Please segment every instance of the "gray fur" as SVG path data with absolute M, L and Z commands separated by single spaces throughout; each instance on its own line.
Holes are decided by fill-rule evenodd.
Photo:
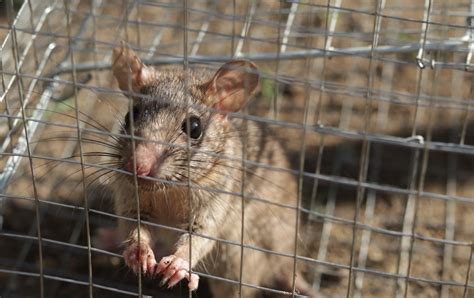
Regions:
M 189 254 L 187 248 L 192 240 L 192 267 L 223 277 L 239 281 L 242 264 L 242 279 L 245 284 L 275 286 L 275 280 L 287 280 L 285 291 L 290 289 L 293 264 L 292 258 L 273 255 L 248 248 L 243 249 L 244 259 L 241 263 L 242 246 L 216 242 L 198 235 L 240 243 L 268 250 L 290 254 L 294 254 L 296 214 L 294 209 L 276 206 L 280 204 L 297 207 L 297 185 L 294 177 L 286 171 L 279 171 L 242 163 L 242 157 L 249 161 L 281 168 L 289 168 L 283 149 L 271 132 L 260 125 L 240 119 L 230 119 L 210 110 L 203 85 L 212 78 L 212 73 L 203 71 L 190 71 L 185 75 L 183 70 L 156 71 L 153 80 L 141 88 L 140 92 L 145 98 L 134 97 L 134 105 L 139 109 L 138 116 L 134 123 L 134 134 L 147 140 L 136 142 L 136 146 L 150 141 L 158 150 L 164 150 L 169 153 L 162 162 L 157 178 L 166 180 L 161 182 L 139 180 L 140 213 L 150 222 L 194 231 L 191 241 L 188 234 L 144 225 L 140 228 L 150 235 L 150 241 L 158 261 L 163 256 L 182 252 L 186 258 Z M 116 181 L 114 189 L 117 214 L 133 217 L 138 216 L 133 177 L 124 175 L 122 179 Z M 201 118 L 204 129 L 201 141 L 190 140 L 191 150 L 187 149 L 188 137 L 182 130 L 182 123 L 190 113 Z M 239 286 L 209 280 L 214 297 L 238 297 Z M 121 141 L 120 145 L 123 164 L 127 163 L 133 155 L 131 141 Z M 119 227 L 124 239 L 134 234 L 136 224 L 122 222 Z M 242 297 L 257 297 L 259 292 L 251 288 L 244 287 Z M 298 281 L 302 288 L 307 286 L 299 276 Z M 192 188 L 187 188 L 188 178 Z M 245 214 L 242 219 L 242 206 Z

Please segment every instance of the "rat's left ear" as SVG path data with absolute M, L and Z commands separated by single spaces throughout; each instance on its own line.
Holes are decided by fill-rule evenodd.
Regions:
M 243 108 L 251 95 L 252 95 L 257 91 L 259 84 L 259 79 L 258 70 L 255 64 L 249 61 L 243 60 L 234 60 L 226 63 L 219 69 L 211 80 L 204 85 L 207 98 L 208 104 L 219 110 L 227 112 L 236 112 Z

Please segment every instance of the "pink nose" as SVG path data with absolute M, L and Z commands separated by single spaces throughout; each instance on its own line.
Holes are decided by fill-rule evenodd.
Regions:
M 139 176 L 147 176 L 150 174 L 152 167 L 152 165 L 145 163 L 139 162 L 137 159 L 136 166 L 136 174 Z M 126 169 L 126 170 L 132 173 L 133 173 L 133 161 L 128 161 L 125 167 Z
M 156 158 L 149 146 L 143 145 L 137 145 L 135 152 L 136 165 L 136 174 L 140 176 L 150 176 L 151 173 L 154 167 L 156 162 Z M 133 155 L 131 155 L 130 160 L 126 163 L 125 168 L 129 172 L 133 173 Z

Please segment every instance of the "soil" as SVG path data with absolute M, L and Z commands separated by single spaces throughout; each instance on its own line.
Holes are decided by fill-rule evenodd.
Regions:
M 471 243 L 474 238 L 474 179 L 472 172 L 474 157 L 472 150 L 461 153 L 434 150 L 414 149 L 403 143 L 364 142 L 363 133 L 356 139 L 341 135 L 321 134 L 316 127 L 337 128 L 347 132 L 367 132 L 371 135 L 404 138 L 417 134 L 427 141 L 453 144 L 453 148 L 466 148 L 459 144 L 474 145 L 474 120 L 466 105 L 472 98 L 472 72 L 448 69 L 418 68 L 415 61 L 416 52 L 375 54 L 372 64 L 366 56 L 338 56 L 327 58 L 257 61 L 262 74 L 261 91 L 247 109 L 247 114 L 277 121 L 272 127 L 276 135 L 283 139 L 293 169 L 308 172 L 302 180 L 302 206 L 314 214 L 303 213 L 302 243 L 298 249 L 300 255 L 322 262 L 304 262 L 305 278 L 319 286 L 319 292 L 326 297 L 346 296 L 351 283 L 351 296 L 376 297 L 394 296 L 408 286 L 407 297 L 458 297 L 464 294 L 467 274 L 473 265 Z M 41 261 L 43 266 L 45 296 L 83 297 L 88 295 L 87 233 L 83 209 L 84 199 L 88 199 L 92 246 L 96 248 L 91 255 L 94 282 L 105 287 L 94 287 L 94 295 L 100 297 L 129 296 L 110 289 L 137 293 L 137 277 L 122 263 L 120 246 L 108 247 L 100 236 L 116 226 L 116 219 L 101 212 L 113 213 L 113 202 L 108 189 L 108 176 L 93 167 L 85 167 L 85 180 L 80 165 L 70 163 L 79 152 L 74 108 L 77 102 L 85 131 L 82 137 L 111 142 L 110 138 L 95 131 L 117 131 L 117 124 L 126 112 L 128 103 L 117 87 L 109 69 L 77 72 L 76 81 L 84 83 L 74 92 L 71 74 L 61 74 L 57 79 L 63 80 L 55 90 L 54 96 L 42 118 L 45 122 L 30 140 L 34 156 L 31 166 L 26 157 L 4 193 L 5 198 L 0 204 L 3 225 L 0 234 L 0 297 L 37 296 L 40 287 L 39 278 L 26 273 L 38 274 Z M 112 48 L 124 39 L 145 58 L 154 41 L 161 34 L 160 45 L 151 57 L 179 57 L 183 52 L 182 9 L 174 3 L 144 3 L 138 8 L 129 6 L 128 24 L 122 23 L 125 10 L 122 2 L 106 1 L 95 10 L 98 16 L 90 20 L 79 39 L 74 39 L 74 64 L 109 61 Z M 276 41 L 283 35 L 290 3 L 265 0 L 258 2 L 247 40 L 237 38 L 244 27 L 253 2 L 237 1 L 235 9 L 236 20 L 232 22 L 233 7 L 224 1 L 190 3 L 188 49 L 191 54 L 203 22 L 209 18 L 208 31 L 196 53 L 203 56 L 221 56 L 233 54 L 243 40 L 242 53 L 276 53 L 280 48 Z M 372 42 L 374 1 L 350 1 L 343 2 L 332 44 L 335 48 L 370 46 Z M 423 7 L 406 0 L 386 5 L 382 19 L 379 45 L 401 45 L 419 41 Z M 64 9 L 60 6 L 53 10 L 45 27 L 35 42 L 37 52 L 42 54 L 52 41 L 58 44 L 31 95 L 31 102 L 26 110 L 28 116 L 49 84 L 46 79 L 67 54 L 68 40 L 64 22 Z M 311 48 L 324 49 L 325 1 L 314 1 L 315 7 L 300 3 L 288 42 L 287 52 Z M 466 1 L 448 1 L 451 3 L 434 3 L 432 22 L 454 26 L 431 25 L 429 40 L 462 36 L 466 19 L 455 11 L 470 11 Z M 413 241 L 409 279 L 393 277 L 399 270 L 405 211 L 409 201 L 415 203 L 407 211 L 416 210 L 415 224 Z M 163 297 L 187 297 L 186 284 L 180 284 L 172 291 L 160 289 L 155 280 L 143 280 L 143 294 Z M 90 1 L 80 1 L 79 5 L 71 10 L 71 36 L 80 33 L 80 25 L 90 14 Z M 465 45 L 456 51 L 424 53 L 438 61 L 462 63 L 465 59 Z M 8 112 L 15 115 L 19 110 L 18 83 L 7 94 Z M 36 68 L 33 55 L 29 54 L 22 70 L 25 75 L 23 84 L 27 87 Z M 394 192 L 357 185 L 366 166 L 366 178 L 359 181 L 401 190 Z M 42 242 L 42 260 L 38 258 L 37 210 L 39 210 Z M 104 151 L 104 146 L 84 142 L 83 152 Z M 209 297 L 205 277 L 196 297 Z M 351 257 L 353 266 L 368 269 L 370 273 L 350 273 Z M 474 279 L 471 273 L 466 298 L 474 295 Z M 3 140 L 8 131 L 7 120 L 0 124 L 0 135 Z M 106 159 L 86 157 L 87 164 L 96 165 Z M 360 258 L 362 243 L 369 240 L 365 258 Z M 11 155 L 3 154 L 0 158 L 2 170 Z M 325 240 L 328 244 L 326 256 L 318 255 Z M 217 69 L 220 63 L 205 63 L 198 66 Z M 15 145 L 22 130 L 18 128 L 11 138 Z M 423 191 L 420 195 L 407 196 L 406 190 Z M 26 33 L 19 42 L 20 46 L 32 37 Z M 316 180 L 308 174 L 319 172 L 323 179 Z M 0 41 L 7 32 L 3 24 L 0 30 Z M 64 158 L 59 162 L 50 162 L 46 158 Z M 354 217 L 362 225 L 354 229 Z M 439 241 L 445 239 L 455 241 L 448 245 Z M 13 65 L 5 59 L 5 70 Z M 440 195 L 448 195 L 450 200 L 440 199 Z M 2 113 L 6 115 L 6 107 L 2 104 Z M 306 130 L 301 129 L 306 117 Z M 16 275 L 8 270 L 24 272 Z M 370 201 L 374 207 L 370 214 Z

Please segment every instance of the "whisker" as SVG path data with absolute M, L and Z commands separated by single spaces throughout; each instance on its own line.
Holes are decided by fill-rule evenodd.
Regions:
M 51 142 L 58 141 L 70 142 L 77 141 L 77 137 L 59 136 L 55 137 L 51 137 L 34 141 L 31 142 L 32 144 L 37 143 Z M 82 141 L 86 143 L 92 144 L 101 145 L 108 148 L 119 151 L 121 148 L 116 145 L 99 140 L 89 138 L 85 137 L 81 137 Z
M 78 114 L 79 113 L 84 116 L 89 120 L 93 121 L 92 123 L 85 120 L 81 118 L 78 119 L 79 121 L 88 125 L 98 130 L 99 131 L 103 131 L 111 133 L 111 130 L 106 127 L 96 120 L 82 111 L 78 110 Z M 37 110 L 46 112 L 51 113 L 65 117 L 76 120 L 76 119 L 75 115 L 73 115 L 58 111 L 49 109 L 33 108 L 28 108 L 28 107 L 24 109 L 27 110 Z M 76 109 L 72 107 L 63 102 L 59 104 L 62 104 L 68 106 L 73 111 Z M 117 137 L 111 134 L 110 136 L 117 141 L 119 141 Z

